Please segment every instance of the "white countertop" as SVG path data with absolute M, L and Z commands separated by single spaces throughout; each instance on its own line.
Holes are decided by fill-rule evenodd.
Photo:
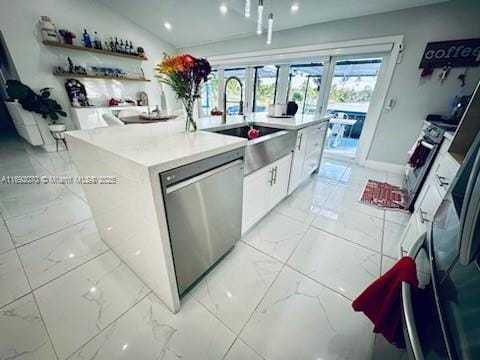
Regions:
M 206 131 L 198 131 L 194 133 L 185 133 L 183 117 L 163 123 L 137 124 L 97 128 L 89 130 L 67 131 L 67 138 L 72 137 L 115 154 L 146 167 L 155 167 L 155 171 L 164 171 L 228 151 L 246 146 L 248 141 L 242 138 L 213 133 Z M 270 118 L 263 113 L 256 113 L 247 117 L 247 122 L 254 121 L 257 125 L 282 128 L 288 130 L 296 130 L 329 120 L 315 115 L 299 115 L 295 117 L 286 119 Z M 243 116 L 229 116 L 225 125 L 220 116 L 211 116 L 213 117 L 202 118 L 197 121 L 199 129 L 228 128 L 245 122 Z

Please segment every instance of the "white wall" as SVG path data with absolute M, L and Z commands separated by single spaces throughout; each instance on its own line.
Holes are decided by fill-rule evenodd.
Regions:
M 267 48 L 264 37 L 249 37 L 184 49 L 180 50 L 199 56 L 207 56 L 237 53 L 244 51 L 263 50 L 269 48 L 278 48 L 391 35 L 405 35 L 405 49 L 402 63 L 397 66 L 387 98 L 397 99 L 397 105 L 391 110 L 383 110 L 368 157 L 369 160 L 399 164 L 404 164 L 408 157 L 407 152 L 415 140 L 422 126 L 422 121 L 428 113 L 449 113 L 449 105 L 455 95 L 462 92 L 471 93 L 480 77 L 480 68 L 470 68 L 467 72 L 467 86 L 461 90 L 457 76 L 465 69 L 453 69 L 449 77 L 443 84 L 438 81 L 438 71 L 429 79 L 420 79 L 419 63 L 427 42 L 480 37 L 480 23 L 478 17 L 480 10 L 480 0 L 452 0 L 447 3 L 320 24 L 289 30 L 274 32 L 272 45 Z
M 10 1 L 2 0 L 0 15 L 0 27 L 17 70 L 21 81 L 36 89 L 50 87 L 54 89 L 52 96 L 68 111 L 70 105 L 64 86 L 64 79 L 52 76 L 54 67 L 66 63 L 69 55 L 75 63 L 82 65 L 104 65 L 122 68 L 128 71 L 134 71 L 141 65 L 147 78 L 152 79 L 152 83 L 79 79 L 85 84 L 88 94 L 95 105 L 103 105 L 108 98 L 130 96 L 136 99 L 138 91 L 146 91 L 149 96 L 150 104 L 160 104 L 161 87 L 153 76 L 153 67 L 163 58 L 163 52 L 176 53 L 176 49 L 153 34 L 139 27 L 95 0 L 20 0 Z M 80 43 L 84 27 L 92 37 L 95 30 L 105 40 L 112 35 L 124 39 L 129 38 L 135 45 L 144 47 L 148 61 L 134 61 L 110 56 L 98 55 L 66 49 L 43 46 L 40 32 L 37 23 L 42 15 L 50 16 L 58 29 L 67 28 L 77 34 L 76 42 Z M 171 93 L 167 90 L 167 98 L 170 108 L 176 108 L 177 104 Z M 65 122 L 70 129 L 74 127 L 69 117 Z

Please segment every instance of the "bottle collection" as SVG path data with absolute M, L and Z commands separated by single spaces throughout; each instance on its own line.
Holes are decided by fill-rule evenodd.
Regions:
M 145 54 L 143 47 L 136 47 L 131 40 L 122 39 L 118 37 L 111 37 L 104 41 L 100 38 L 97 32 L 95 31 L 92 38 L 90 33 L 85 28 L 81 37 L 84 48 L 90 48 L 139 57 L 144 58 Z M 49 17 L 43 16 L 39 23 L 41 28 L 43 39 L 50 41 L 58 41 L 63 40 L 63 42 L 70 45 L 74 45 L 73 42 L 76 37 L 74 32 L 67 29 L 61 29 L 57 32 L 61 35 L 58 37 L 56 28 Z
M 143 48 L 139 47 L 134 47 L 132 41 L 121 39 L 117 37 L 111 37 L 106 41 L 102 42 L 97 32 L 94 32 L 93 40 L 85 28 L 82 37 L 83 43 L 86 48 L 91 48 L 129 55 L 142 57 L 144 56 L 144 52 Z

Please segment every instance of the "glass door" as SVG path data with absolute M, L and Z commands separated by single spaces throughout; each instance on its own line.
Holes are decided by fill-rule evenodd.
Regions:
M 328 92 L 328 100 L 325 114 L 331 118 L 325 146 L 325 154 L 332 157 L 349 160 L 355 159 L 359 145 L 359 141 L 368 114 L 370 103 L 374 93 L 382 61 L 381 57 L 370 58 L 340 59 L 332 59 L 333 71 L 330 84 L 326 91 Z
M 279 67 L 276 65 L 265 65 L 265 66 L 254 67 L 254 81 L 253 102 L 253 106 L 252 111 L 257 112 L 264 112 L 268 110 L 268 105 L 276 103 L 275 102 L 278 79 L 278 71 Z
M 288 91 L 287 93 L 288 101 L 295 101 L 299 108 L 298 113 L 314 113 L 317 111 L 318 99 L 320 91 L 320 87 L 324 71 L 324 67 L 323 63 L 309 63 L 307 64 L 299 64 L 291 65 L 289 71 Z

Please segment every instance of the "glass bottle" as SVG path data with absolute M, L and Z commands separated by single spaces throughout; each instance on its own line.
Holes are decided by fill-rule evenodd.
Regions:
M 115 52 L 120 52 L 120 45 L 118 41 L 118 39 L 116 36 L 115 39 L 114 48 Z
M 97 49 L 102 50 L 102 42 L 98 36 L 98 33 L 96 32 L 94 32 L 94 47 Z
M 87 31 L 88 30 L 84 29 L 83 38 L 84 46 L 88 48 L 92 48 L 92 44 L 90 36 Z

